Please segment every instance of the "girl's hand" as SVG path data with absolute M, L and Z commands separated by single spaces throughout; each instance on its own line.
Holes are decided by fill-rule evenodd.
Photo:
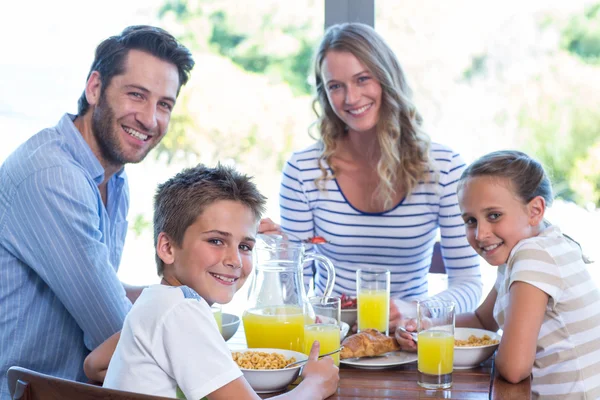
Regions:
M 260 222 L 258 229 L 258 233 L 263 234 L 281 234 L 281 226 L 275 223 L 269 218 L 263 218 Z
M 302 376 L 307 384 L 309 384 L 321 394 L 322 398 L 326 398 L 334 394 L 337 389 L 339 380 L 339 368 L 335 365 L 332 357 L 328 356 L 318 359 L 320 349 L 320 345 L 318 341 L 314 341 L 309 356 L 309 360 L 302 369 Z
M 401 350 L 415 352 L 417 349 L 417 345 L 409 333 L 404 332 L 400 329 L 396 329 L 395 333 L 395 337 L 401 348 Z M 403 324 L 399 325 L 404 327 L 408 332 L 415 332 L 417 328 L 417 324 L 416 319 L 403 320 Z

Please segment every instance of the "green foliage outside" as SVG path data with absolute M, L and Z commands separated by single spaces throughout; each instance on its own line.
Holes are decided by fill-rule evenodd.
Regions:
M 570 52 L 576 55 L 586 62 L 597 65 L 600 64 L 600 2 L 588 8 L 583 15 L 573 17 L 563 32 L 563 47 Z

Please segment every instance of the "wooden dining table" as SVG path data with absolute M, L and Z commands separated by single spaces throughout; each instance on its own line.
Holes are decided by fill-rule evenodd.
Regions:
M 473 369 L 453 371 L 453 383 L 451 388 L 446 390 L 427 390 L 417 385 L 417 363 L 413 362 L 379 370 L 371 370 L 354 368 L 341 364 L 340 369 L 340 379 L 337 392 L 328 399 L 458 399 L 527 400 L 531 398 L 531 379 L 529 378 L 516 384 L 512 384 L 503 379 L 494 368 L 493 357 L 483 364 Z M 236 334 L 227 343 L 232 350 L 242 350 L 247 348 L 245 335 L 242 322 Z M 272 397 L 281 393 L 260 394 L 263 399 Z

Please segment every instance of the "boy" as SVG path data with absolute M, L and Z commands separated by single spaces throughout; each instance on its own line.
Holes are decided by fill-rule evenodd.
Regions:
M 118 339 L 104 382 L 105 387 L 155 395 L 176 397 L 177 386 L 189 400 L 206 397 L 210 400 L 227 399 L 258 399 L 232 358 L 231 353 L 219 332 L 210 308 L 213 303 L 228 303 L 252 271 L 252 251 L 260 217 L 264 210 L 265 199 L 248 177 L 224 166 L 210 168 L 200 165 L 183 171 L 158 187 L 155 198 L 154 235 L 158 273 L 162 278 L 162 284 L 145 289 L 126 318 L 120 338 L 114 336 L 89 355 L 86 361 L 85 371 L 92 380 L 100 378 Z M 331 358 L 318 359 L 318 344 L 314 344 L 303 372 L 304 381 L 295 389 L 279 398 L 324 399 L 336 391 L 339 374 Z

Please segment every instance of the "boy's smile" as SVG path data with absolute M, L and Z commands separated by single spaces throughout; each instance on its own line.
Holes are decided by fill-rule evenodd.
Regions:
M 193 289 L 210 304 L 217 303 L 228 303 L 245 282 L 252 269 L 252 251 L 259 222 L 249 207 L 239 202 L 228 200 L 220 200 L 206 207 L 196 220 L 185 232 L 182 245 L 178 246 L 168 239 L 162 239 L 169 242 L 169 250 L 167 255 L 159 253 L 165 263 L 164 274 L 165 279 L 172 284 L 186 285 Z M 158 246 L 162 246 L 160 239 Z

